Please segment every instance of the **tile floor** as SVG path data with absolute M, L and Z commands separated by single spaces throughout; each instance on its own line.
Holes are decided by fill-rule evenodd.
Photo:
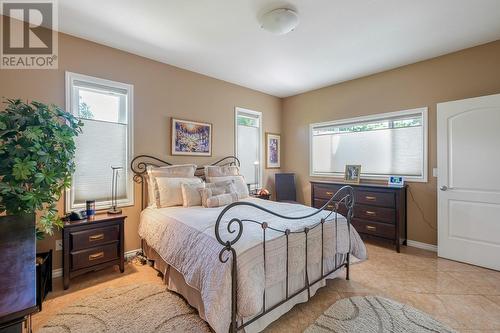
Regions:
M 431 315 L 442 322 L 462 332 L 500 332 L 500 272 L 438 258 L 435 253 L 405 246 L 400 254 L 383 244 L 377 244 L 372 241 L 367 244 L 369 260 L 351 267 L 351 281 L 340 279 L 329 281 L 327 287 L 323 288 L 307 303 L 297 305 L 288 313 L 268 327 L 267 332 L 301 332 L 308 326 L 324 311 L 338 299 L 358 295 L 378 295 L 390 298 L 403 303 L 407 303 Z M 73 280 L 70 289 L 66 291 L 62 290 L 62 281 L 59 277 L 54 282 L 55 289 L 44 303 L 42 312 L 33 316 L 33 327 L 35 332 L 53 315 L 79 298 L 99 291 L 104 288 L 140 282 L 161 283 L 160 279 L 152 268 L 145 266 L 139 266 L 129 263 L 124 274 L 120 274 L 118 270 L 112 268 L 79 277 Z

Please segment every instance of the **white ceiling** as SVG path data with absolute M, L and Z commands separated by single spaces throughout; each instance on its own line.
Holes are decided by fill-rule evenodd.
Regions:
M 59 30 L 63 32 L 223 80 L 281 97 L 288 96 L 438 56 L 458 50 L 500 39 L 500 0 L 291 0 L 286 2 L 263 0 L 96 0 L 59 0 Z M 283 6 L 297 10 L 301 21 L 295 31 L 283 36 L 277 36 L 260 29 L 257 17 L 264 11 Z

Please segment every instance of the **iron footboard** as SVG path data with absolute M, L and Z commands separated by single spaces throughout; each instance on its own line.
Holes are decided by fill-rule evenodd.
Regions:
M 218 216 L 215 227 L 215 234 L 218 241 L 223 247 L 219 254 L 219 260 L 223 263 L 227 263 L 231 258 L 231 317 L 230 332 L 237 332 L 296 296 L 306 291 L 309 300 L 311 287 L 333 273 L 342 268 L 346 267 L 346 279 L 349 279 L 350 252 L 351 244 L 350 232 L 354 203 L 353 187 L 344 186 L 335 193 L 321 208 L 310 214 L 298 217 L 285 216 L 250 202 L 241 201 L 230 204 Z M 262 245 L 264 265 L 264 282 L 263 307 L 261 312 L 247 321 L 238 323 L 238 300 L 237 253 L 234 246 L 242 236 L 245 223 L 251 223 L 260 225 L 262 229 Z M 285 298 L 271 306 L 266 308 L 266 233 L 268 229 L 281 234 L 285 237 L 286 243 L 285 286 Z M 242 218 L 232 218 L 227 224 L 227 231 L 230 235 L 234 235 L 234 238 L 227 240 L 222 239 L 220 231 L 221 222 L 228 211 L 237 206 L 248 206 L 286 220 L 299 220 L 314 217 L 333 204 L 335 208 L 324 217 L 319 218 L 317 222 L 300 230 L 280 229 L 274 228 L 264 221 Z M 334 258 L 334 268 L 325 272 L 324 263 L 324 246 L 325 222 L 330 220 L 330 216 L 334 215 L 335 230 L 337 230 L 337 215 L 340 206 L 345 205 L 346 211 L 348 246 L 347 253 L 340 254 L 340 260 L 336 260 L 339 256 L 335 249 Z M 289 294 L 289 238 L 291 234 L 303 234 L 305 238 L 305 283 L 303 287 Z M 308 233 L 319 227 L 321 231 L 321 272 L 320 277 L 310 281 L 308 271 Z M 335 232 L 335 240 L 338 245 L 338 232 Z

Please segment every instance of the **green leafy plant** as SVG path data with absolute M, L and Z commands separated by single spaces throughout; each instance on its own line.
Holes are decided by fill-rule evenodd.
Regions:
M 54 105 L 47 105 L 34 101 L 28 104 L 18 99 L 7 99 L 5 111 L 0 111 L 0 213 L 6 213 L 12 215 L 41 212 L 41 216 L 37 222 L 37 237 L 42 238 L 44 233 L 52 234 L 55 227 L 62 228 L 62 221 L 58 214 L 56 206 L 65 188 L 70 186 L 71 176 L 75 169 L 74 158 L 76 148 L 74 139 L 81 131 L 82 124 L 77 118 Z

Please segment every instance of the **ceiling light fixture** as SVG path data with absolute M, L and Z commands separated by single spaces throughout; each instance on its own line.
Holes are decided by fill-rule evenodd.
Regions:
M 264 14 L 260 19 L 261 27 L 262 28 L 274 34 L 281 35 L 287 34 L 292 31 L 298 26 L 299 20 L 298 14 L 294 11 L 290 9 L 282 8 L 278 8 Z

